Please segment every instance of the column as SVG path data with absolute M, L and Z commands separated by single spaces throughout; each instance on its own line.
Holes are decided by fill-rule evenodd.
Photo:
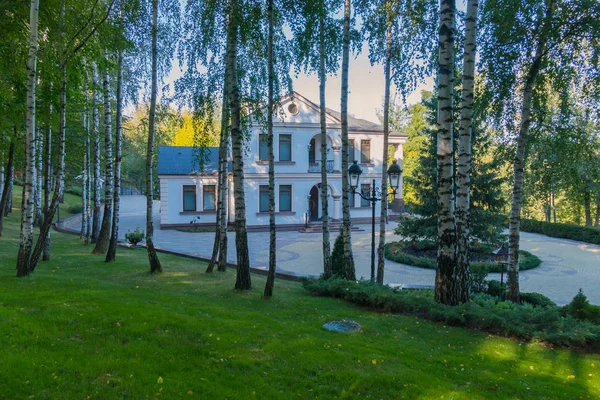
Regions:
M 340 204 L 341 195 L 332 195 L 333 201 L 333 219 L 334 221 L 338 221 L 340 219 L 340 215 L 341 203 Z
M 333 170 L 339 172 L 341 169 L 341 159 L 340 154 L 341 146 L 332 146 L 333 151 L 334 155 L 333 155 L 334 163 Z

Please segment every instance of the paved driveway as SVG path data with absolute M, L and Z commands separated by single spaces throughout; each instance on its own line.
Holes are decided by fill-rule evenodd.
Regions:
M 537 255 L 544 262 L 538 268 L 520 273 L 521 290 L 527 292 L 537 292 L 545 294 L 560 304 L 568 303 L 581 287 L 592 303 L 600 305 L 600 246 L 528 233 L 521 233 L 521 248 Z M 318 276 L 322 271 L 321 234 L 291 231 L 277 233 L 277 264 L 278 272 L 288 272 L 298 275 L 311 275 Z M 158 229 L 160 223 L 159 202 L 154 202 L 155 244 L 160 248 L 181 253 L 199 256 L 211 257 L 214 233 L 193 233 Z M 429 285 L 434 283 L 435 271 L 405 265 L 386 260 L 385 283 L 395 283 Z M 121 226 L 120 235 L 123 239 L 127 230 L 133 230 L 137 227 L 145 228 L 145 196 L 123 196 L 120 217 Z M 357 267 L 357 276 L 368 278 L 370 274 L 371 232 L 370 225 L 360 225 L 361 231 L 352 233 L 353 248 Z M 248 232 L 251 266 L 267 269 L 268 265 L 269 232 Z M 228 260 L 235 263 L 235 235 L 230 233 Z M 386 241 L 396 240 L 400 237 L 393 234 L 395 223 L 390 223 L 387 227 Z M 490 274 L 494 279 L 499 279 L 499 274 Z M 332 243 L 337 235 L 332 233 Z

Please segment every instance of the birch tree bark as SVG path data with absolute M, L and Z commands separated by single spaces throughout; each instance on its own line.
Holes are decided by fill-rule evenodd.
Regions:
M 119 50 L 117 65 L 116 114 L 115 156 L 114 184 L 113 201 L 113 215 L 111 233 L 108 250 L 105 261 L 110 262 L 116 260 L 116 253 L 119 230 L 119 221 L 121 186 L 122 145 L 122 115 L 123 97 L 122 93 L 123 79 L 122 62 L 123 64 L 123 52 Z
M 341 97 L 341 126 L 342 148 L 342 169 L 341 173 L 342 181 L 342 213 L 343 217 L 341 234 L 343 238 L 344 250 L 345 277 L 349 280 L 356 280 L 355 265 L 352 249 L 351 234 L 351 219 L 349 207 L 348 194 L 349 185 L 347 172 L 348 168 L 348 96 L 349 52 L 349 38 L 351 7 L 351 0 L 344 0 L 343 38 L 342 49 Z
M 546 0 L 546 11 L 537 43 L 533 61 L 527 72 L 523 88 L 522 97 L 521 116 L 513 169 L 514 173 L 514 178 L 509 225 L 509 263 L 507 277 L 507 299 L 514 302 L 519 302 L 520 298 L 519 277 L 519 262 L 520 216 L 522 205 L 525 153 L 529 128 L 531 121 L 531 110 L 534 84 L 539 73 L 546 50 L 547 42 L 551 26 L 551 20 L 554 13 L 555 0 Z
M 383 152 L 382 167 L 381 190 L 381 204 L 379 241 L 377 251 L 378 261 L 377 265 L 376 284 L 383 285 L 385 266 L 385 258 L 384 253 L 386 226 L 388 206 L 388 181 L 387 177 L 388 161 L 389 129 L 390 88 L 391 82 L 391 66 L 392 22 L 388 20 L 388 25 L 386 33 L 386 51 L 384 73 L 384 82 L 385 86 L 384 91 L 383 133 Z
M 220 167 L 219 188 L 219 192 L 221 196 L 222 205 L 220 209 L 220 236 L 219 253 L 218 270 L 224 272 L 227 270 L 228 231 L 228 207 L 229 203 L 228 190 L 228 174 L 227 170 L 228 164 L 229 135 L 228 126 L 229 116 L 227 96 L 225 90 L 224 95 L 223 106 L 225 114 L 222 116 L 221 129 L 221 146 L 219 152 Z M 227 88 L 226 83 L 224 88 Z
M 84 93 L 85 99 L 85 107 L 82 116 L 82 124 L 85 132 L 84 147 L 82 170 L 82 218 L 80 235 L 80 239 L 84 239 L 84 244 L 88 244 L 85 236 L 87 229 L 87 224 L 88 220 L 87 215 L 87 204 L 88 200 L 87 195 L 87 188 L 89 179 L 88 174 L 89 172 L 87 168 L 88 164 L 88 151 L 87 147 L 89 144 L 89 125 L 87 108 L 88 100 L 87 93 Z
M 474 94 L 474 82 L 476 47 L 478 0 L 468 0 L 467 7 L 463 71 L 462 84 L 459 135 L 456 198 L 456 209 L 455 213 L 456 223 L 457 246 L 456 284 L 455 289 L 458 302 L 468 302 L 470 298 L 470 213 L 471 163 L 472 129 Z
M 217 204 L 217 211 L 215 227 L 215 235 L 212 255 L 207 267 L 206 273 L 212 273 L 214 269 L 215 263 L 220 264 L 220 254 L 222 251 L 221 244 L 222 246 L 223 224 L 223 211 L 226 206 L 226 203 L 224 197 L 223 185 L 227 185 L 226 179 L 224 182 L 223 176 L 226 172 L 227 146 L 227 128 L 228 120 L 226 102 L 227 86 L 225 82 L 222 97 L 221 123 L 220 125 L 221 129 L 219 149 L 219 154 L 218 175 L 217 179 L 218 183 Z M 225 161 L 225 170 L 223 164 Z
M 8 194 L 7 196 L 6 205 L 3 211 L 1 211 L 5 217 L 9 215 L 8 214 L 12 212 L 12 208 L 13 198 L 12 200 L 14 181 L 14 174 L 15 172 L 14 163 L 8 171 L 7 169 L 7 172 L 8 182 L 4 184 L 9 186 L 8 187 Z
M 92 223 L 91 242 L 95 243 L 98 237 L 100 226 L 101 205 L 100 198 L 101 185 L 100 176 L 100 135 L 99 130 L 98 93 L 99 81 L 97 65 L 92 61 L 92 81 L 93 85 L 92 90 L 92 136 L 94 144 L 94 155 L 93 160 L 94 166 L 93 171 L 94 175 L 93 184 L 93 199 L 94 205 Z
M 438 93 L 437 172 L 438 187 L 437 196 L 438 220 L 438 241 L 437 264 L 435 283 L 435 302 L 450 305 L 458 304 L 459 300 L 456 296 L 456 235 L 454 201 L 454 170 L 453 105 L 452 98 L 454 83 L 453 72 L 454 68 L 455 0 L 441 0 L 440 5 L 438 80 L 437 89 Z
M 51 118 L 53 110 L 52 103 L 49 103 L 49 121 L 46 127 L 44 145 L 45 155 L 43 171 L 44 181 L 44 203 L 43 216 L 45 222 L 49 217 L 49 210 L 51 199 L 50 193 L 51 191 L 51 159 L 52 149 L 51 145 L 52 131 Z M 50 261 L 50 246 L 51 244 L 50 231 L 47 232 L 42 258 L 43 261 Z
M 233 166 L 233 178 L 235 202 L 235 220 L 237 263 L 237 269 L 235 289 L 242 290 L 247 290 L 251 289 L 250 267 L 246 223 L 246 217 L 243 162 L 243 134 L 241 124 L 241 107 L 238 81 L 237 76 L 237 41 L 239 18 L 239 5 L 237 0 L 229 0 L 229 13 L 230 20 L 227 38 L 227 57 L 226 74 L 228 74 L 229 98 L 231 118 L 231 131 Z
M 319 19 L 319 82 L 320 111 L 321 165 L 321 194 L 322 216 L 322 240 L 323 262 L 324 277 L 328 278 L 332 276 L 333 272 L 331 256 L 330 231 L 329 226 L 328 203 L 328 184 L 326 164 L 327 152 L 326 99 L 325 95 L 326 83 L 326 70 L 325 59 L 326 55 L 325 40 L 325 16 L 327 11 L 325 5 L 325 1 L 321 0 L 320 14 Z
M 43 142 L 41 130 L 38 126 L 36 129 L 35 148 L 36 146 L 35 157 L 35 164 L 36 175 L 34 187 L 34 226 L 39 226 L 42 221 L 42 173 L 41 175 L 42 167 Z
M 27 97 L 26 103 L 27 107 L 26 122 L 25 153 L 25 171 L 21 220 L 20 241 L 17 259 L 17 277 L 26 276 L 30 274 L 31 253 L 33 244 L 33 206 L 32 199 L 33 185 L 35 177 L 35 167 L 34 163 L 35 151 L 34 138 L 35 140 L 35 118 L 37 67 L 38 37 L 38 24 L 39 0 L 31 0 L 30 5 L 30 20 L 29 27 L 30 35 L 29 52 L 27 66 Z
M 96 245 L 91 254 L 103 254 L 107 252 L 110 238 L 113 207 L 113 187 L 114 183 L 113 170 L 112 143 L 112 118 L 110 88 L 110 77 L 107 68 L 104 72 L 103 86 L 104 92 L 104 116 L 105 138 L 105 182 L 104 186 L 105 190 L 104 205 L 104 209 L 101 227 L 96 241 Z
M 157 62 L 158 6 L 158 0 L 152 0 L 153 13 L 152 18 L 152 70 L 151 97 L 149 113 L 149 125 L 146 162 L 146 197 L 147 201 L 146 224 L 146 245 L 150 268 L 150 273 L 158 273 L 162 272 L 162 267 L 153 244 L 153 181 L 152 177 L 153 169 L 153 159 L 155 128 L 155 121 L 157 94 L 158 77 Z
M 274 162 L 273 111 L 274 81 L 275 79 L 273 67 L 274 67 L 273 46 L 274 33 L 273 10 L 273 0 L 267 0 L 268 30 L 267 72 L 268 76 L 267 122 L 268 153 L 269 163 L 268 179 L 269 183 L 269 260 L 269 268 L 263 296 L 267 298 L 272 297 L 276 270 L 276 232 L 275 209 L 275 185 Z
M 14 138 L 11 138 L 6 169 L 5 168 L 4 184 L 0 201 L 0 237 L 2 236 L 3 232 L 4 211 L 7 207 L 8 199 L 11 194 L 10 175 L 13 168 L 14 156 Z

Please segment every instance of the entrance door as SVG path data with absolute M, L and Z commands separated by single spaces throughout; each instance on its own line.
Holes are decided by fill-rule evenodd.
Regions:
M 309 207 L 310 216 L 310 220 L 313 221 L 319 220 L 319 189 L 316 185 L 311 188 L 310 194 Z

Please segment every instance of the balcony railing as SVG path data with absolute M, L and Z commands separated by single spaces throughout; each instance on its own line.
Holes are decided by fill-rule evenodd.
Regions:
M 313 162 L 309 162 L 309 166 L 308 171 L 310 173 L 320 173 L 321 171 L 321 161 L 317 161 Z M 334 170 L 334 160 L 326 160 L 326 171 L 329 172 L 333 172 Z

